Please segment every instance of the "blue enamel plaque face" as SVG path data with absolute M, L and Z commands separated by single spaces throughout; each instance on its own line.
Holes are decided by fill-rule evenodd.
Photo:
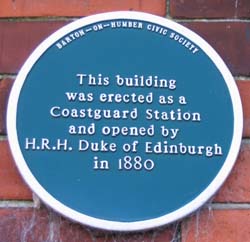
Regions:
M 224 63 L 214 50 L 199 36 L 182 26 L 166 19 L 143 13 L 129 12 L 114 12 L 87 17 L 70 24 L 53 34 L 38 46 L 26 62 L 18 75 L 10 96 L 7 119 L 8 133 L 11 149 L 17 165 L 26 182 L 43 201 L 58 212 L 78 222 L 102 229 L 128 231 L 146 229 L 173 222 L 194 211 L 207 201 L 223 183 L 235 162 L 240 145 L 242 128 L 242 112 L 240 99 L 234 80 Z

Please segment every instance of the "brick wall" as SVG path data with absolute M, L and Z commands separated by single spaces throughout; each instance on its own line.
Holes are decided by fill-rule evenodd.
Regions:
M 250 242 L 250 99 L 250 0 L 129 0 L 52 0 L 35 1 L 29 0 L 0 0 L 0 6 L 0 242 L 15 242 L 19 241 L 40 242 L 48 241 L 52 242 L 109 241 L 123 241 L 200 242 Z M 79 17 L 97 13 L 117 10 L 134 10 L 148 12 L 174 20 L 192 29 L 202 36 L 215 48 L 225 61 L 235 78 L 242 98 L 244 115 L 244 130 L 241 150 L 234 169 L 224 185 L 213 199 L 197 212 L 191 216 L 171 225 L 145 232 L 131 233 L 108 233 L 75 224 L 61 217 L 41 204 L 37 200 L 29 189 L 23 182 L 16 169 L 8 147 L 5 119 L 7 101 L 10 89 L 21 66 L 34 48 L 47 36 L 58 28 Z

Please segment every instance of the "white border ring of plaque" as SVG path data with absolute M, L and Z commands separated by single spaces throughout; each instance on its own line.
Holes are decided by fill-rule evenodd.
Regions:
M 243 118 L 241 102 L 235 82 L 230 72 L 220 57 L 208 43 L 192 31 L 172 21 L 146 13 L 132 12 L 120 11 L 122 12 L 115 12 L 99 14 L 83 18 L 71 23 L 57 31 L 40 44 L 34 51 L 25 63 L 17 77 L 12 90 L 9 100 L 7 116 L 7 123 L 8 137 L 10 144 L 11 150 L 19 170 L 26 182 L 42 201 L 61 214 L 73 220 L 96 228 L 119 231 L 132 231 L 148 229 L 164 225 L 178 220 L 188 215 L 196 210 L 204 204 L 221 186 L 230 172 L 234 164 L 238 154 L 241 142 L 241 138 L 243 126 Z M 28 166 L 23 155 L 18 139 L 17 128 L 17 113 L 19 96 L 26 79 L 33 66 L 46 51 L 49 48 L 66 35 L 79 28 L 102 21 L 118 20 L 119 19 L 141 21 L 149 22 L 177 32 L 194 43 L 209 57 L 223 77 L 228 88 L 231 98 L 234 116 L 233 134 L 231 144 L 227 156 L 223 165 L 218 173 L 207 187 L 194 199 L 178 209 L 158 217 L 129 222 L 106 220 L 83 214 L 65 205 L 50 194 L 38 181 Z M 114 203 L 112 206 L 116 206 Z

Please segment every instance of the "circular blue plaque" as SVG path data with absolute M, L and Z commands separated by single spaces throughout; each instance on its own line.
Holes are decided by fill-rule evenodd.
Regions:
M 240 147 L 242 128 L 242 109 L 238 91 L 233 78 L 223 61 L 208 43 L 192 31 L 176 23 L 150 14 L 134 12 L 113 12 L 82 18 L 58 30 L 38 46 L 28 59 L 17 76 L 9 100 L 7 117 L 8 135 L 12 152 L 19 170 L 29 186 L 45 203 L 66 217 L 84 224 L 103 229 L 125 231 L 141 230 L 163 225 L 177 220 L 191 213 L 204 204 L 220 187 L 233 167 Z

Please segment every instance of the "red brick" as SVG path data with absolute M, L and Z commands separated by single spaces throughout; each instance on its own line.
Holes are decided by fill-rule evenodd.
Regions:
M 205 211 L 199 212 L 191 218 L 186 220 L 182 227 L 182 241 L 189 242 L 244 242 L 250 242 L 250 210 L 213 210 L 209 211 Z
M 172 228 L 156 229 L 153 231 L 133 233 L 126 234 L 122 233 L 107 233 L 86 227 L 63 218 L 51 211 L 45 208 L 39 209 L 26 208 L 28 209 L 0 209 L 0 241 L 17 242 L 15 241 L 38 242 L 50 241 L 57 242 L 55 241 L 66 242 L 90 242 L 94 241 L 99 242 L 112 242 L 116 241 L 123 242 L 130 242 L 143 241 L 148 242 L 152 241 L 159 242 L 168 242 L 173 241 L 174 230 Z
M 27 186 L 23 181 L 15 165 L 11 154 L 9 149 L 8 142 L 6 141 L 0 141 L 0 199 L 7 199 L 12 200 L 10 199 L 19 200 L 24 200 L 26 199 L 31 200 L 32 198 L 32 194 L 30 190 Z
M 250 16 L 250 1 L 248 0 L 239 0 L 238 3 L 238 8 L 236 16 L 244 18 L 249 18 Z
M 69 5 L 69 1 L 65 0 L 45 0 L 41 1 L 11 0 L 2 0 L 1 3 L 0 13 L 0 17 L 26 17 L 49 16 L 84 16 L 97 13 L 104 12 L 116 11 L 125 10 L 134 10 L 138 11 L 147 12 L 158 15 L 163 16 L 166 14 L 166 0 L 150 0 L 152 1 L 144 0 L 104 0 L 71 0 Z
M 170 13 L 172 17 L 181 18 L 245 18 L 250 17 L 250 1 L 248 0 L 192 0 L 170 0 Z
M 243 143 L 237 160 L 235 166 L 232 171 L 225 183 L 219 191 L 214 200 L 214 202 L 229 202 L 242 203 L 246 203 L 250 202 L 250 175 L 249 177 L 250 171 L 250 143 Z
M 9 79 L 4 79 L 0 80 L 0 116 L 0 134 L 6 134 L 6 113 L 8 98 L 13 81 L 13 80 Z
M 188 23 L 183 23 L 183 24 L 197 33 L 201 36 L 220 54 L 222 58 L 228 66 L 231 71 L 234 75 L 241 75 L 246 76 L 250 75 L 250 63 L 249 59 L 250 53 L 250 22 L 190 22 Z
M 48 22 L 8 22 L 4 21 L 0 23 L 0 73 L 14 73 L 18 72 L 21 66 L 37 45 L 49 35 L 60 27 L 68 23 L 64 21 Z
M 241 97 L 243 109 L 244 120 L 243 137 L 250 137 L 250 80 L 245 80 L 247 81 L 239 81 L 237 82 L 239 90 Z

